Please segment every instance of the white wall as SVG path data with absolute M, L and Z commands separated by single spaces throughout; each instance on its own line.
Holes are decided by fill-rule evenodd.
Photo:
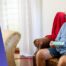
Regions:
M 42 6 L 42 11 L 43 23 L 43 33 L 44 35 L 52 33 L 51 32 L 51 31 L 53 20 L 55 16 L 56 12 L 61 11 L 66 12 L 66 0 L 43 0 L 42 4 L 43 8 Z
M 2 25 L 2 0 L 0 0 L 0 25 L 2 28 L 3 23 Z

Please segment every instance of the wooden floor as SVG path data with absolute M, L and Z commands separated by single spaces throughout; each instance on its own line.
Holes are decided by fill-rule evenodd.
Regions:
M 20 54 L 14 54 L 14 57 L 16 66 L 33 66 L 33 58 L 32 57 L 28 57 L 20 56 Z

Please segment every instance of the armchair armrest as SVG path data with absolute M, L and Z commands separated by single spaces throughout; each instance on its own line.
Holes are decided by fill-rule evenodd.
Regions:
M 49 42 L 50 44 L 51 39 L 46 36 L 47 37 L 39 38 L 41 39 L 36 39 L 34 42 L 34 44 L 38 49 L 43 48 L 48 48 L 49 46 Z M 42 43 L 41 45 L 40 43 L 41 41 Z M 35 43 L 39 43 L 38 45 Z
M 43 43 L 40 47 L 40 49 L 44 48 L 48 48 L 49 46 L 50 41 L 52 40 L 47 37 L 44 37 L 43 39 Z

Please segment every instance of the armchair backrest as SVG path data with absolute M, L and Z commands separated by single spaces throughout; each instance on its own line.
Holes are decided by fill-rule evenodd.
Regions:
M 53 22 L 52 31 L 51 35 L 47 35 L 51 40 L 55 40 L 56 37 L 60 29 L 64 22 L 66 22 L 66 14 L 63 12 L 57 12 L 57 14 L 56 14 Z

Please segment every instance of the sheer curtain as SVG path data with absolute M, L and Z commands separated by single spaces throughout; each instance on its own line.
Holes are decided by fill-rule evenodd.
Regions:
M 21 54 L 29 56 L 27 55 L 33 55 L 35 50 L 35 48 L 33 44 L 33 40 L 36 38 L 41 37 L 42 33 L 42 23 L 41 19 L 42 21 L 41 10 L 41 4 L 40 0 L 21 0 L 21 11 L 20 15 L 21 17 L 20 21 L 21 23 L 21 27 L 22 39 L 19 46 L 21 51 Z
M 2 26 L 3 31 L 4 29 L 17 31 L 21 33 L 21 39 L 17 47 L 21 48 L 20 49 L 20 54 L 23 55 L 27 55 L 28 56 L 33 55 L 36 49 L 34 45 L 33 46 L 33 41 L 34 39 L 39 37 L 39 39 L 42 35 L 42 7 L 41 9 L 42 5 L 40 4 L 42 4 L 41 0 L 2 0 L 2 14 L 3 18 L 2 16 L 3 22 L 2 20 L 3 23 L 3 28 Z

